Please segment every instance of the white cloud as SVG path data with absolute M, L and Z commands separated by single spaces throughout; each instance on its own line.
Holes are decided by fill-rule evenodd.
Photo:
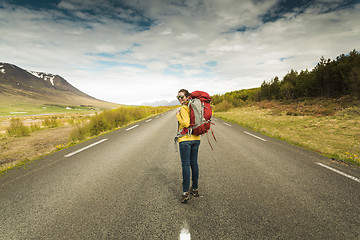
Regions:
M 145 1 L 124 1 L 123 5 L 129 7 L 118 6 L 111 8 L 110 1 L 97 1 L 63 0 L 58 5 L 59 9 L 44 11 L 33 10 L 6 4 L 0 4 L 0 41 L 1 61 L 9 62 L 30 70 L 49 72 L 61 75 L 79 89 L 97 98 L 120 103 L 131 104 L 164 100 L 172 100 L 180 88 L 187 88 L 191 90 L 205 90 L 212 94 L 241 89 L 260 86 L 261 82 L 277 76 L 282 77 L 292 68 L 296 70 L 311 69 L 322 55 L 327 58 L 333 58 L 342 53 L 347 53 L 355 48 L 359 50 L 360 17 L 358 4 L 354 9 L 346 8 L 335 11 L 326 11 L 325 6 L 333 7 L 340 3 L 334 1 L 327 5 L 320 2 L 301 13 L 289 13 L 273 22 L 262 23 L 260 18 L 275 6 L 276 1 L 240 1 L 234 0 L 184 1 L 184 6 L 166 1 L 159 0 Z M 213 66 L 206 65 L 209 61 L 216 62 Z M 97 15 L 88 13 L 91 8 Z M 170 66 L 182 66 L 174 70 Z M 150 23 L 149 30 L 143 30 Z M 105 14 L 99 14 L 105 10 Z

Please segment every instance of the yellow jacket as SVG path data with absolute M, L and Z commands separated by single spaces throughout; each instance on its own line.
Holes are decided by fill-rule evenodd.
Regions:
M 178 114 L 176 116 L 179 123 L 179 127 L 178 131 L 182 130 L 185 127 L 189 127 L 190 125 L 190 111 L 189 107 L 185 104 L 183 105 L 182 105 L 180 109 L 180 113 L 176 113 Z M 188 136 L 190 135 L 186 135 L 179 138 L 179 142 L 187 141 L 200 140 L 200 136 L 194 135 Z

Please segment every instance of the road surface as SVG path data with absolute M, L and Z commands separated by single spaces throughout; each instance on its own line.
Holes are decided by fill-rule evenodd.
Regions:
M 191 199 L 187 204 L 181 204 L 181 167 L 179 153 L 175 152 L 173 139 L 177 124 L 174 111 L 145 120 L 52 154 L 31 163 L 26 168 L 12 170 L 0 177 L 0 239 L 273 239 L 360 239 L 360 169 L 339 164 L 317 154 L 215 118 L 213 127 L 218 143 L 209 135 L 214 151 L 210 149 L 206 136 L 202 138 L 199 154 L 200 177 L 199 186 L 200 197 Z

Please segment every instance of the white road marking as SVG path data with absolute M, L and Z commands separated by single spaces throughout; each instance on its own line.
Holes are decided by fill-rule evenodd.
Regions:
M 245 131 L 243 132 L 249 135 L 259 139 L 263 141 L 268 141 L 264 139 L 252 134 L 248 132 Z
M 136 125 L 132 127 L 131 127 L 125 130 L 128 131 L 135 128 L 139 126 L 140 125 Z
M 189 232 L 188 228 L 189 228 L 187 223 L 188 222 L 184 221 L 182 229 L 180 233 L 180 240 L 190 240 L 191 238 L 190 232 Z
M 160 117 L 158 116 L 155 117 L 156 119 Z
M 94 146 L 107 140 L 108 139 L 103 139 L 99 141 L 89 145 L 85 147 L 73 152 L 66 155 L 63 157 L 69 157 L 74 155 L 82 151 Z
M 227 123 L 223 122 L 222 123 L 227 126 L 231 127 L 233 126 Z
M 336 169 L 330 167 L 321 163 L 315 163 L 317 164 L 332 171 L 344 176 L 349 178 L 355 181 L 360 183 L 360 179 L 357 178 L 342 172 Z
M 145 121 L 146 123 L 151 121 L 153 119 L 149 119 Z

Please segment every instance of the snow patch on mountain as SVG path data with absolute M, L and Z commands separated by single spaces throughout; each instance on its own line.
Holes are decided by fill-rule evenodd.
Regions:
M 5 74 L 5 72 L 4 65 L 0 65 L 0 73 Z
M 28 72 L 36 77 L 37 77 L 46 81 L 50 81 L 53 86 L 54 86 L 54 82 L 53 81 L 55 77 L 53 74 L 39 72 L 27 70 L 27 72 Z

